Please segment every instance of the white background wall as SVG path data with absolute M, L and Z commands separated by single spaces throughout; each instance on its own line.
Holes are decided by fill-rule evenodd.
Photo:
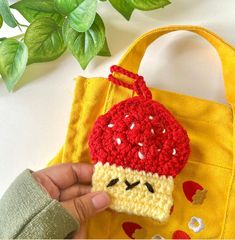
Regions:
M 132 41 L 142 34 L 156 27 L 174 24 L 180 24 L 201 25 L 217 33 L 230 43 L 235 45 L 235 0 L 218 1 L 214 0 L 172 0 L 172 4 L 165 8 L 157 11 L 147 12 L 135 11 L 129 23 L 106 3 L 99 3 L 99 11 L 105 22 L 108 41 L 112 54 L 111 58 L 96 57 L 86 70 L 82 71 L 77 61 L 68 52 L 53 62 L 29 65 L 21 82 L 21 88 L 12 94 L 8 93 L 1 79 L 0 82 L 0 197 L 16 175 L 26 168 L 36 170 L 44 167 L 49 160 L 55 155 L 64 141 L 68 122 L 74 86 L 73 77 L 77 75 L 92 76 L 107 76 L 109 72 L 109 66 L 116 63 Z M 225 103 L 221 64 L 216 52 L 208 43 L 191 33 L 180 32 L 171 34 L 155 42 L 149 49 L 142 63 L 140 71 L 145 77 L 147 83 L 151 86 L 187 94 L 220 102 Z M 0 31 L 0 36 L 10 36 L 19 33 L 4 26 Z

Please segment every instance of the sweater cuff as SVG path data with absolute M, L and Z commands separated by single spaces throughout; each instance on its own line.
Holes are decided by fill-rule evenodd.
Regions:
M 0 238 L 45 238 L 64 238 L 72 232 L 78 229 L 79 225 L 77 221 L 69 214 L 65 208 L 63 208 L 57 200 L 53 200 L 42 188 L 35 180 L 31 174 L 30 170 L 26 170 L 18 176 L 5 193 L 0 201 Z

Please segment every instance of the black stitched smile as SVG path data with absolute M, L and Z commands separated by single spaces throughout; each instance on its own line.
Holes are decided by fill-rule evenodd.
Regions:
M 126 190 L 129 190 L 133 188 L 139 184 L 140 184 L 140 181 L 135 182 L 133 183 L 129 183 L 126 179 L 125 182 L 126 186 L 127 184 Z
M 126 186 L 127 186 L 125 190 L 130 190 L 134 188 L 135 187 L 140 184 L 140 181 L 139 181 L 132 183 L 131 183 L 127 180 L 125 180 L 125 182 Z M 120 178 L 116 178 L 111 180 L 110 181 L 106 186 L 107 187 L 111 187 L 118 183 L 119 179 Z M 154 191 L 153 187 L 149 182 L 145 182 L 145 184 L 144 184 L 147 188 L 149 192 L 154 193 Z

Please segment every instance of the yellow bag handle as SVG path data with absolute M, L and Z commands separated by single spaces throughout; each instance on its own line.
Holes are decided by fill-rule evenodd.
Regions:
M 204 38 L 210 42 L 214 46 L 218 53 L 221 59 L 222 63 L 225 86 L 227 99 L 229 103 L 235 103 L 235 48 L 228 44 L 221 38 L 212 32 L 202 27 L 197 26 L 179 25 L 174 26 L 164 27 L 155 29 L 141 36 L 129 47 L 127 51 L 122 58 L 118 65 L 132 72 L 137 73 L 142 59 L 147 48 L 152 42 L 161 36 L 170 32 L 182 30 L 190 31 L 196 33 Z

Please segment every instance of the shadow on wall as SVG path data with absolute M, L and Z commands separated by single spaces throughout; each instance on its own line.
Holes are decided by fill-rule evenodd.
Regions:
M 226 103 L 221 61 L 217 52 L 205 39 L 193 33 L 180 31 L 167 34 L 156 41 L 148 48 L 141 64 L 141 65 L 146 67 L 143 73 L 140 66 L 140 73 L 144 75 L 147 81 L 150 86 L 171 91 L 189 95 L 205 99 L 217 101 L 224 103 Z
M 202 21 L 202 15 L 204 10 L 208 15 L 208 9 L 204 1 L 193 0 L 187 1 L 189 0 L 171 0 L 171 4 L 167 6 L 163 9 L 159 9 L 159 12 L 151 11 L 147 14 L 147 18 L 151 18 L 162 23 L 166 24 L 171 24 L 171 22 L 178 22 L 181 24 L 188 21 L 188 19 L 194 19 L 194 21 Z M 145 14 L 145 12 L 141 12 L 141 14 Z M 198 9 L 200 9 L 200 13 L 199 14 Z
M 223 36 L 229 33 L 228 29 L 232 29 L 232 27 L 227 24 L 222 27 L 220 22 L 218 24 L 213 21 L 203 22 L 203 14 L 209 11 L 207 7 L 212 4 L 211 0 L 207 3 L 196 0 L 187 1 L 189 0 L 174 0 L 170 5 L 162 9 L 146 12 L 135 10 L 129 22 L 126 20 L 106 2 L 98 4 L 100 5 L 98 10 L 104 21 L 106 28 L 106 34 L 107 38 L 113 58 L 121 53 L 124 53 L 130 44 L 138 37 L 142 34 L 154 28 L 167 25 L 176 24 L 203 25 Z M 63 68 L 68 66 L 65 62 L 73 56 L 70 53 L 66 52 L 61 57 L 54 61 L 46 63 L 35 64 L 28 66 L 21 80 L 16 87 L 16 90 L 30 82 L 36 80 L 42 76 L 51 72 L 59 67 Z M 108 57 L 95 57 L 88 67 L 86 71 L 95 71 L 104 64 L 110 65 L 115 63 Z M 197 47 L 198 43 L 191 46 L 192 42 L 184 40 L 179 40 L 182 41 L 177 48 L 173 48 L 172 51 L 179 50 L 184 46 L 184 51 L 187 51 L 186 47 L 188 46 L 188 50 Z M 78 62 L 74 59 L 71 67 L 77 69 L 81 72 L 81 69 Z M 210 15 L 214 17 L 213 9 L 218 9 L 218 4 L 213 1 L 213 7 Z M 171 44 L 175 45 L 178 43 L 176 42 Z M 158 61 L 157 65 L 162 65 Z M 232 38 L 231 33 L 228 37 Z M 156 55 L 152 55 L 153 58 Z M 174 56 L 172 56 L 173 60 Z
M 63 63 L 69 56 L 67 50 L 64 54 L 57 59 L 53 61 L 41 63 L 35 63 L 28 66 L 27 66 L 22 78 L 18 83 L 15 88 L 15 92 L 16 91 L 21 88 L 25 85 L 31 82 L 36 80 L 45 75 L 46 75 L 51 72 L 56 71 L 57 68 L 62 67 L 63 67 Z
M 227 24 L 222 27 L 214 23 L 215 16 L 214 14 L 221 9 L 221 4 L 210 0 L 206 3 L 204 1 L 192 0 L 191 1 L 185 0 L 175 0 L 165 8 L 146 12 L 137 10 L 134 11 L 129 22 L 127 21 L 107 3 L 102 4 L 99 12 L 104 20 L 106 28 L 106 34 L 113 57 L 121 52 L 124 53 L 128 46 L 137 38 L 142 34 L 155 28 L 162 26 L 182 24 L 185 25 L 200 25 L 205 26 L 223 36 L 223 33 L 229 32 L 229 29 L 233 29 L 233 27 Z M 109 61 L 109 58 L 101 58 L 99 57 L 97 62 L 96 60 L 92 62 L 92 70 Z M 208 17 L 208 9 L 211 5 L 211 11 Z M 233 37 L 230 34 L 230 39 Z M 206 21 L 204 20 L 206 15 Z

